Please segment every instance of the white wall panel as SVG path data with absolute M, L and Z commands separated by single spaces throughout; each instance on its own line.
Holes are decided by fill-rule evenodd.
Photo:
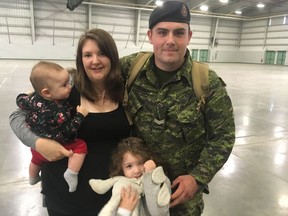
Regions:
M 284 38 L 288 38 L 288 31 L 282 31 L 280 32 L 268 32 L 267 37 L 270 38 L 276 38 L 277 40 L 277 38 L 281 39 Z
M 253 33 L 247 34 L 249 33 L 243 34 L 241 35 L 241 39 L 243 40 L 247 39 L 245 40 L 249 39 L 247 40 L 252 39 L 259 39 L 259 38 L 263 39 L 265 37 L 265 33 L 263 32 L 261 33 Z
M 249 21 L 244 21 L 243 24 L 243 28 L 258 28 L 260 26 L 266 26 L 267 22 L 267 19 L 262 19 L 264 20 Z
M 32 30 L 30 14 L 30 0 L 0 0 L 0 57 L 6 56 L 6 58 L 28 58 L 37 58 L 38 54 L 42 58 L 75 58 L 75 51 L 78 41 L 79 36 L 87 29 L 90 22 L 92 28 L 103 28 L 112 34 L 121 55 L 127 54 L 141 50 L 151 50 L 152 46 L 149 42 L 147 35 L 148 26 L 148 22 L 151 11 L 146 10 L 140 12 L 140 19 L 138 24 L 138 10 L 126 9 L 114 7 L 106 7 L 95 5 L 91 5 L 91 17 L 89 17 L 88 8 L 88 4 L 82 4 L 72 11 L 69 11 L 66 7 L 67 0 L 33 0 L 34 8 L 35 32 L 36 41 L 32 41 Z M 245 54 L 245 61 L 251 59 L 255 63 L 259 63 L 260 58 L 268 47 L 277 50 L 288 50 L 288 25 L 283 25 L 283 17 L 271 18 L 271 25 L 267 26 L 269 19 L 250 21 L 241 21 L 229 19 L 215 18 L 195 15 L 191 14 L 191 28 L 193 35 L 188 48 L 191 49 L 208 49 L 214 54 L 213 61 L 224 61 L 224 57 L 231 61 L 236 62 L 239 58 L 239 49 L 245 49 L 241 54 Z M 215 37 L 218 41 L 218 45 L 211 49 L 211 38 L 217 29 Z M 252 52 L 253 47 L 258 52 Z M 240 48 L 237 50 L 238 44 L 240 44 Z M 13 49 L 18 46 L 18 50 Z
M 190 42 L 191 45 L 197 45 L 201 44 L 202 45 L 206 45 L 206 48 L 209 48 L 207 46 L 208 42 L 209 44 L 210 38 L 206 38 L 206 40 L 202 38 L 193 38 L 193 36 Z
M 258 27 L 254 27 L 256 28 L 252 27 L 254 28 L 250 27 L 249 28 L 243 27 L 242 30 L 242 34 L 249 34 L 254 33 L 265 32 L 266 26 L 262 26 Z
M 10 39 L 13 44 L 17 44 L 19 46 L 18 50 L 22 49 L 21 46 L 21 44 L 32 44 L 30 35 L 25 35 L 11 34 L 10 37 Z
M 269 44 L 271 46 L 276 45 L 280 46 L 284 46 L 284 45 L 288 46 L 288 38 L 283 38 L 280 40 L 277 38 L 271 38 L 267 39 L 267 44 Z
M 247 46 L 245 45 L 251 46 L 255 45 L 256 46 L 262 45 L 260 46 L 264 45 L 264 44 L 263 40 L 255 39 L 254 40 L 252 39 L 250 40 L 242 40 L 241 42 L 241 46 Z
M 9 27 L 9 31 L 11 35 L 17 35 L 15 36 L 20 35 L 20 36 L 23 35 L 28 35 L 29 37 L 30 33 L 30 28 L 29 26 L 23 27 L 17 26 L 13 27 L 15 26 L 11 27 Z
M 272 27 L 274 25 L 282 25 L 283 23 L 283 18 L 285 17 L 274 17 L 276 18 L 271 18 L 271 23 Z
M 283 25 L 271 26 L 269 26 L 269 31 L 275 32 L 276 30 L 276 32 L 279 31 L 288 31 L 288 25 L 287 24 L 285 25 L 281 24 Z

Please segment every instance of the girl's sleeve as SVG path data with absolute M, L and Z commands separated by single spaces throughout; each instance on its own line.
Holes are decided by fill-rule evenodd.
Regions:
M 118 207 L 116 216 L 130 216 L 131 215 L 131 211 L 128 210 L 120 207 Z
M 18 109 L 11 114 L 9 118 L 11 128 L 14 133 L 21 142 L 27 146 L 32 148 L 35 149 L 35 144 L 36 142 L 40 137 L 35 134 L 26 126 L 25 121 L 27 111 L 22 110 Z

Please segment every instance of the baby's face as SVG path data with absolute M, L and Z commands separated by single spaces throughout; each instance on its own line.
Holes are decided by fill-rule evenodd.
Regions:
M 123 155 L 123 160 L 122 167 L 124 175 L 125 176 L 128 178 L 140 178 L 145 170 L 144 169 L 144 161 L 140 158 L 134 155 L 133 155 L 129 152 L 128 152 Z
M 56 100 L 61 100 L 66 99 L 69 97 L 71 90 L 70 78 L 68 73 L 67 70 L 63 69 L 63 70 L 54 75 L 53 76 L 49 82 L 49 90 L 51 94 L 51 99 Z

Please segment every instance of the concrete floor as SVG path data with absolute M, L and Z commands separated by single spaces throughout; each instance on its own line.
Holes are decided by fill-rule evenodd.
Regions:
M 210 63 L 210 67 L 214 69 L 227 83 L 227 89 L 232 99 L 234 105 L 237 137 L 234 149 L 227 163 L 217 174 L 210 184 L 210 194 L 205 196 L 205 205 L 204 216 L 288 216 L 288 210 L 288 117 L 288 66 L 283 66 Z M 30 186 L 27 179 L 30 156 L 29 148 L 25 147 L 14 135 L 9 126 L 8 120 L 9 114 L 16 108 L 15 98 L 18 93 L 30 89 L 29 76 L 31 68 L 36 61 L 8 61 L 0 60 L 0 112 L 3 116 L 0 129 L 1 133 L 0 140 L 2 150 L 0 154 L 0 216 L 47 216 L 46 210 L 42 206 L 40 190 L 40 185 Z M 73 66 L 75 62 L 58 62 L 64 66 Z

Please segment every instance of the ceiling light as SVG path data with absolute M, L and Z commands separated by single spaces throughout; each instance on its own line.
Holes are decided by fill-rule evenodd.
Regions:
M 262 3 L 259 3 L 258 2 L 257 7 L 261 8 L 264 8 L 266 6 Z
M 229 0 L 218 0 L 222 3 L 228 3 Z
M 206 5 L 202 5 L 200 8 L 201 11 L 208 11 L 208 6 Z
M 241 15 L 242 13 L 243 12 L 238 10 L 234 12 L 237 13 L 235 14 Z
M 161 6 L 163 3 L 163 1 L 159 0 L 158 0 L 154 3 L 158 6 Z

